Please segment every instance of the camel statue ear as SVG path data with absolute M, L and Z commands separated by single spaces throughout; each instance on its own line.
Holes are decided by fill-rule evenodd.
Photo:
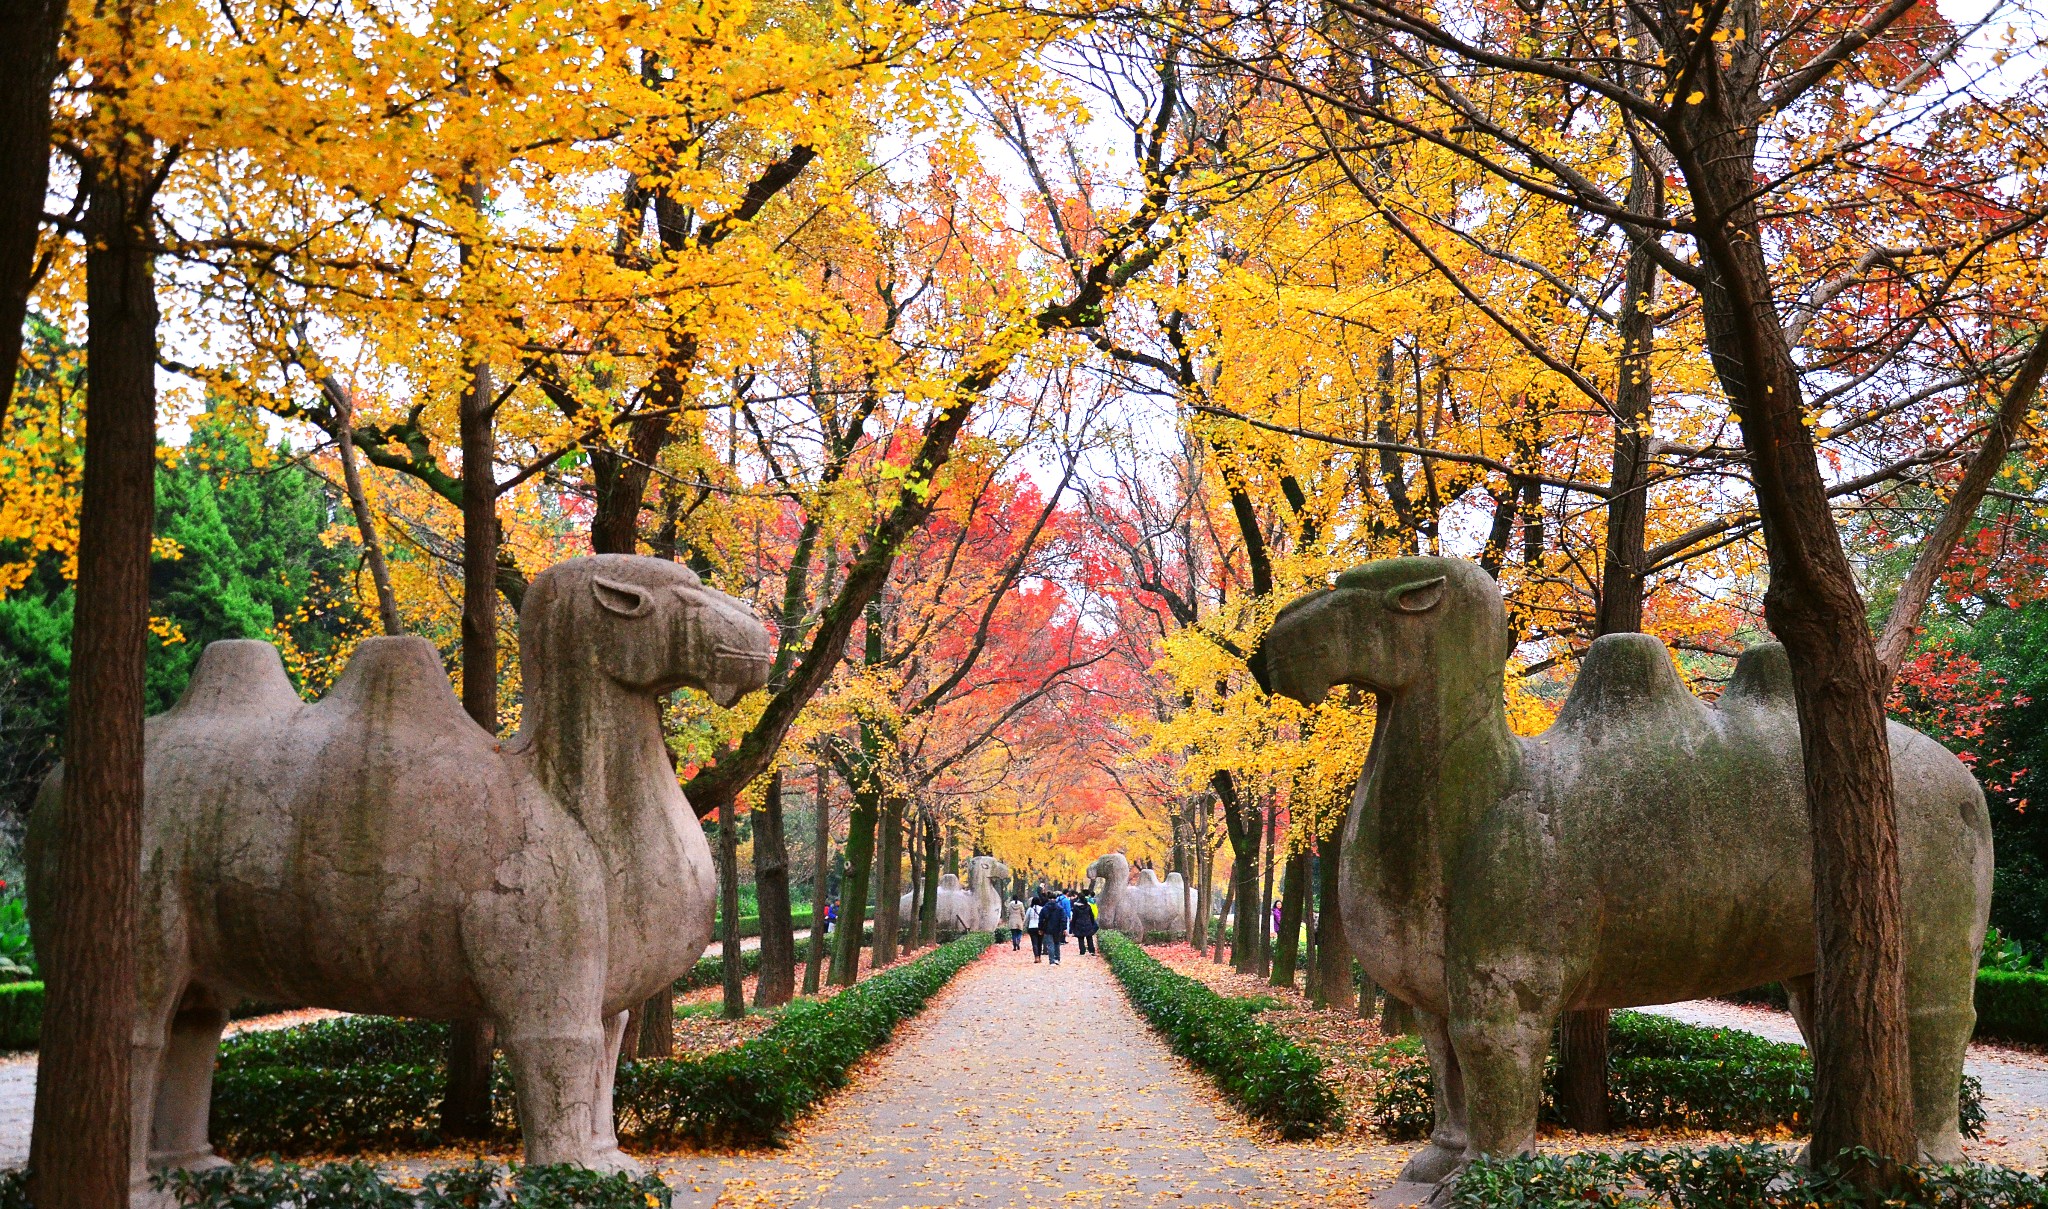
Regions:
M 600 606 L 614 615 L 629 618 L 637 618 L 647 613 L 652 608 L 652 594 L 637 585 L 601 576 L 593 576 L 590 582 L 593 596 Z
M 1413 614 L 1428 612 L 1438 606 L 1443 599 L 1447 576 L 1438 576 L 1433 578 L 1401 585 L 1386 590 L 1384 597 L 1386 605 L 1395 611 Z

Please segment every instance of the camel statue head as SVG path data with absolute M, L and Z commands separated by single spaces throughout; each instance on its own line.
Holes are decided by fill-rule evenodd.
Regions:
M 683 687 L 699 688 L 724 707 L 765 684 L 773 655 L 770 635 L 745 604 L 706 585 L 687 567 L 667 560 L 630 555 L 599 555 L 572 559 L 553 565 L 534 578 L 521 609 L 521 663 L 558 684 L 580 681 L 592 672 L 636 695 L 659 696 Z
M 1307 704 L 1319 703 L 1334 684 L 1358 685 L 1379 693 L 1398 694 L 1425 677 L 1441 676 L 1447 667 L 1462 665 L 1499 672 L 1511 647 L 1505 609 L 1497 583 L 1479 566 L 1465 560 L 1435 557 L 1407 557 L 1373 562 L 1341 574 L 1331 588 L 1306 594 L 1281 610 L 1254 657 L 1253 670 L 1263 688 Z

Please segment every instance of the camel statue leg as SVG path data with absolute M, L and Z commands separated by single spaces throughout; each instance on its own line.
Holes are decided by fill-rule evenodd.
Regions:
M 1924 1161 L 1949 1164 L 1964 1162 L 1959 1123 L 1958 1089 L 1963 1075 L 1966 1051 L 1975 1026 L 1974 991 L 1977 956 L 1975 948 L 1950 935 L 1937 940 L 1926 938 L 1908 948 L 1905 999 L 1916 1134 Z
M 211 1088 L 222 1032 L 229 1019 L 228 1009 L 207 989 L 194 985 L 170 1022 L 167 1044 L 161 1056 L 148 1161 L 151 1168 L 203 1170 L 226 1165 L 212 1150 L 208 1134 Z M 137 1133 L 148 1119 L 136 1118 Z
M 1409 1160 L 1398 1178 L 1403 1181 L 1436 1184 L 1462 1164 L 1468 1141 L 1467 1104 L 1463 1075 L 1443 1017 L 1417 1010 L 1418 1026 L 1431 1066 L 1436 1121 L 1429 1143 Z
M 1468 1096 L 1468 1156 L 1504 1157 L 1533 1151 L 1541 1091 L 1542 1069 L 1554 1025 L 1562 1009 L 1562 997 L 1554 987 L 1534 985 L 1499 968 L 1476 970 L 1465 979 L 1454 979 L 1449 1030 Z
M 604 1043 L 605 1060 L 599 1065 L 595 1104 L 597 1113 L 592 1145 L 598 1153 L 616 1152 L 619 1148 L 614 1105 L 614 1090 L 618 1063 L 630 1013 L 623 1011 L 614 1015 L 605 1022 Z

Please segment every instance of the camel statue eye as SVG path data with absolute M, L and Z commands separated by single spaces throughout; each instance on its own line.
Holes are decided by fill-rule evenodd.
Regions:
M 621 617 L 636 618 L 645 614 L 652 608 L 652 595 L 644 589 L 628 582 L 595 576 L 590 581 L 593 595 L 599 605 L 607 611 Z
M 1430 579 L 1397 586 L 1386 591 L 1384 597 L 1387 606 L 1396 611 L 1413 614 L 1427 612 L 1435 608 L 1443 599 L 1447 577 L 1439 576 Z

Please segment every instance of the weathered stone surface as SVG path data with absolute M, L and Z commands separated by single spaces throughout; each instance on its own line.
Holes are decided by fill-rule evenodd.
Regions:
M 967 862 L 968 880 L 964 887 L 959 876 L 951 873 L 940 876 L 937 897 L 937 929 L 940 936 L 949 938 L 970 931 L 989 931 L 996 927 L 1003 914 L 1003 898 L 997 883 L 1006 883 L 1012 874 L 1007 865 L 991 856 L 978 856 Z M 912 892 L 906 892 L 899 902 L 900 918 L 906 922 L 914 919 L 921 905 L 913 901 Z
M 659 699 L 686 684 L 729 704 L 766 681 L 769 636 L 747 609 L 673 562 L 612 554 L 562 562 L 534 579 L 521 612 L 522 731 L 502 744 L 463 713 L 432 644 L 410 636 L 365 641 L 324 700 L 302 703 L 269 643 L 231 640 L 207 647 L 179 704 L 148 722 L 138 1005 L 134 1031 L 137 1181 L 153 1166 L 215 1163 L 205 1134 L 214 1056 L 227 1007 L 246 997 L 363 1012 L 492 1022 L 515 1075 L 528 1161 L 628 1169 L 613 1132 L 610 1085 L 625 1012 L 691 966 L 708 942 L 715 891 L 714 862 L 662 746 Z M 30 870 L 48 873 L 62 769 L 45 785 L 32 822 Z
M 1561 1009 L 1661 1004 L 1785 980 L 1802 1012 L 1815 964 L 1810 838 L 1790 673 L 1781 647 L 1746 651 L 1716 709 L 1687 692 L 1659 641 L 1640 634 L 1596 640 L 1556 724 L 1531 740 L 1512 735 L 1503 712 L 1503 670 L 1511 640 L 1498 585 L 1477 565 L 1454 559 L 1408 558 L 1366 564 L 1283 609 L 1265 643 L 1268 686 L 1302 702 L 1320 701 L 1334 684 L 1358 684 L 1377 693 L 1377 733 L 1344 830 L 1340 875 L 1342 918 L 1354 953 L 1374 979 L 1417 1008 L 1437 1078 L 1438 1129 L 1407 1178 L 1438 1180 L 1469 1156 L 1507 1154 L 1532 1147 L 1541 1067 L 1553 1025 Z M 1973 1021 L 1973 977 L 1989 908 L 1992 844 L 1983 794 L 1961 761 L 1931 740 L 1895 723 L 1889 731 L 1897 794 L 1907 934 L 1907 1005 L 1917 1132 L 1928 1158 L 1959 1160 L 1956 1093 Z
M 1139 870 L 1134 884 L 1129 861 L 1121 852 L 1103 855 L 1089 865 L 1084 874 L 1094 883 L 1097 898 L 1096 909 L 1101 926 L 1122 931 L 1138 939 L 1149 933 L 1168 933 L 1178 936 L 1185 935 L 1192 899 L 1179 872 L 1173 872 L 1162 882 L 1154 869 Z

